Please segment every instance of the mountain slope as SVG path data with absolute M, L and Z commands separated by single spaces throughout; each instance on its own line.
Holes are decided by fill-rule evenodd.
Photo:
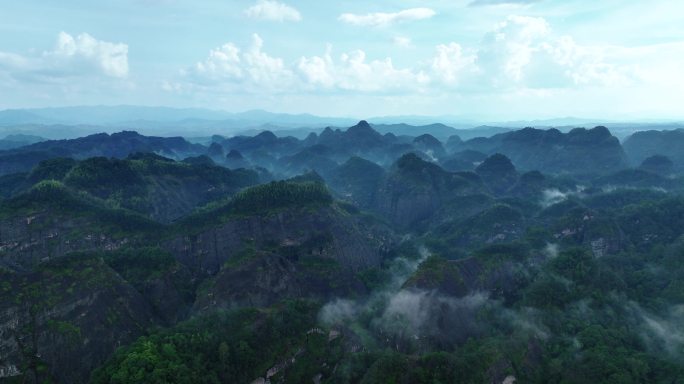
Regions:
M 640 164 L 649 157 L 657 155 L 666 156 L 673 162 L 676 169 L 680 171 L 684 168 L 684 155 L 681 149 L 684 144 L 684 129 L 677 129 L 666 131 L 655 131 L 653 130 L 634 133 L 625 139 L 623 146 L 628 157 L 632 164 L 636 166 Z
M 618 140 L 604 127 L 599 126 L 591 129 L 576 128 L 567 133 L 562 133 L 556 129 L 542 130 L 531 128 L 501 134 L 486 138 L 473 139 L 465 142 L 461 148 L 475 150 L 489 154 L 500 153 L 510 158 L 517 167 L 524 170 L 535 170 L 551 173 L 567 173 L 571 174 L 592 173 L 608 173 L 627 167 L 626 157 Z
M 180 137 L 158 137 L 144 136 L 135 132 L 123 131 L 110 135 L 103 133 L 70 140 L 49 140 L 10 150 L 0 152 L 0 175 L 28 171 L 43 160 L 59 157 L 71 157 L 77 159 L 100 156 L 106 157 L 123 158 L 133 153 L 140 152 L 152 152 L 161 154 L 168 157 L 180 159 L 192 155 L 197 155 L 206 153 L 206 148 L 197 144 L 192 144 Z

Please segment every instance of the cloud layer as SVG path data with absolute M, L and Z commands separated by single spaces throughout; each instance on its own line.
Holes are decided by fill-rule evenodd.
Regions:
M 360 49 L 334 54 L 331 44 L 323 55 L 303 56 L 291 63 L 264 52 L 264 40 L 255 33 L 251 46 L 241 50 L 235 43 L 227 43 L 210 51 L 208 57 L 187 71 L 186 81 L 204 86 L 222 87 L 226 90 L 278 93 L 348 91 L 381 94 L 421 93 L 434 91 L 465 92 L 496 92 L 519 89 L 553 89 L 628 84 L 636 78 L 634 68 L 605 60 L 601 47 L 580 46 L 569 36 L 557 36 L 544 18 L 522 16 L 510 16 L 484 34 L 478 46 L 465 46 L 457 42 L 442 43 L 434 47 L 433 55 L 418 61 L 411 67 L 398 67 L 391 57 L 370 58 L 366 51 Z M 364 16 L 358 24 L 380 26 L 407 15 L 400 12 L 379 17 Z M 403 48 L 412 45 L 409 38 L 395 38 L 394 43 Z

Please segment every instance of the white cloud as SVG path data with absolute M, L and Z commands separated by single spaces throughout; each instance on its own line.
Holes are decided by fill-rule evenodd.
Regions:
M 434 16 L 436 12 L 429 8 L 412 8 L 393 13 L 369 13 L 364 15 L 348 13 L 345 13 L 339 16 L 338 20 L 352 25 L 378 27 L 384 27 L 399 22 L 419 20 L 428 19 Z
M 523 78 L 523 70 L 530 62 L 533 54 L 550 34 L 550 27 L 544 19 L 540 18 L 521 16 L 509 16 L 506 20 L 498 24 L 494 30 L 486 34 L 482 45 L 478 51 L 478 65 L 486 72 L 492 75 L 492 78 L 496 85 L 506 81 L 520 82 Z
M 191 80 L 203 86 L 213 86 L 238 85 L 246 91 L 273 91 L 284 90 L 291 86 L 293 75 L 292 71 L 288 69 L 281 58 L 273 57 L 263 51 L 263 39 L 256 33 L 252 37 L 252 45 L 244 51 L 231 42 L 211 50 L 207 58 L 203 61 L 196 63 L 192 69 L 186 72 L 190 75 Z
M 187 80 L 196 86 L 211 87 L 227 92 L 259 94 L 274 93 L 302 94 L 348 92 L 383 95 L 418 95 L 431 93 L 435 95 L 484 95 L 489 94 L 508 95 L 514 98 L 527 97 L 541 97 L 555 91 L 588 88 L 605 88 L 611 86 L 628 86 L 654 72 L 626 64 L 637 61 L 646 54 L 636 53 L 631 48 L 609 49 L 604 46 L 582 46 L 570 37 L 555 35 L 546 19 L 526 16 L 510 16 L 483 35 L 482 41 L 475 45 L 464 45 L 454 42 L 436 45 L 433 57 L 416 60 L 414 65 L 398 67 L 392 57 L 373 58 L 373 53 L 358 49 L 335 55 L 330 45 L 323 55 L 303 56 L 291 62 L 264 52 L 264 41 L 255 34 L 251 46 L 243 50 L 231 42 L 211 50 L 207 58 L 189 70 Z M 392 41 L 402 49 L 412 45 L 411 40 L 397 35 Z M 388 20 L 367 25 L 383 25 Z M 166 89 L 178 90 L 177 85 Z
M 302 57 L 297 66 L 298 71 L 307 86 L 318 86 L 329 89 L 335 88 L 341 90 L 385 93 L 400 90 L 417 90 L 428 81 L 427 76 L 422 72 L 406 68 L 402 69 L 395 67 L 391 58 L 387 58 L 380 60 L 367 60 L 365 51 L 357 50 L 342 54 L 337 62 L 332 59 L 329 48 L 324 56 Z
M 277 21 L 281 22 L 286 21 L 300 21 L 302 18 L 300 12 L 296 9 L 283 3 L 271 0 L 259 0 L 256 4 L 245 10 L 245 14 L 250 18 L 273 21 Z
M 85 32 L 75 37 L 65 32 L 59 32 L 54 50 L 46 51 L 39 55 L 27 56 L 5 52 L 0 52 L 0 68 L 5 70 L 12 77 L 33 81 L 57 81 L 61 79 L 70 77 L 101 76 L 115 78 L 125 78 L 129 75 L 128 56 L 128 45 L 121 43 L 114 43 L 98 40 Z
M 332 47 L 329 44 L 325 55 L 321 56 L 314 56 L 309 58 L 305 57 L 300 58 L 297 67 L 298 72 L 307 84 L 314 86 L 319 86 L 325 88 L 333 88 L 337 82 L 333 60 L 331 56 Z
M 534 73 L 538 76 L 543 74 L 541 66 L 545 61 L 549 62 L 548 68 L 556 67 L 556 73 L 568 80 L 568 86 L 615 86 L 632 84 L 637 80 L 634 66 L 626 63 L 617 57 L 608 58 L 605 53 L 609 48 L 604 46 L 583 46 L 576 43 L 571 36 L 562 36 L 557 38 L 553 38 L 541 45 L 538 55 L 533 60 L 536 64 L 530 67 L 532 74 L 528 80 L 533 81 Z M 540 87 L 548 87 L 549 83 L 541 82 Z
M 453 42 L 445 45 L 443 44 L 437 46 L 436 50 L 436 54 L 432 61 L 432 69 L 436 76 L 440 78 L 448 84 L 457 84 L 463 76 L 471 75 L 477 72 L 477 68 L 474 63 L 478 58 L 473 54 L 465 54 L 461 45 Z
M 509 16 L 506 20 L 498 24 L 495 29 L 487 34 L 478 48 L 476 64 L 486 77 L 490 87 L 499 88 L 559 88 L 580 85 L 612 85 L 628 83 L 631 77 L 629 68 L 607 62 L 602 54 L 604 47 L 591 47 L 578 45 L 570 36 L 558 36 L 553 33 L 549 24 L 542 18 L 523 16 Z
M 624 85 L 633 80 L 633 69 L 607 60 L 604 54 L 605 47 L 591 47 L 578 45 L 570 36 L 556 36 L 547 21 L 543 18 L 513 15 L 495 26 L 491 31 L 485 34 L 481 42 L 474 46 L 464 46 L 456 42 L 436 45 L 434 56 L 427 61 L 418 62 L 411 68 L 396 69 L 391 58 L 367 62 L 365 52 L 361 51 L 349 53 L 335 64 L 329 55 L 300 59 L 298 71 L 309 83 L 328 88 L 336 87 L 342 89 L 372 92 L 383 90 L 403 90 L 410 91 L 445 88 L 467 92 L 486 92 L 521 89 L 551 89 L 581 86 L 595 86 Z M 411 46 L 408 38 L 394 37 L 394 44 L 401 47 Z M 382 25 L 383 20 L 376 23 L 367 25 Z
M 271 56 L 263 50 L 263 41 L 259 35 L 255 34 L 251 46 L 244 51 L 231 42 L 211 50 L 207 58 L 185 71 L 186 79 L 194 86 L 216 88 L 231 92 L 243 92 L 259 94 L 270 93 L 287 93 L 316 90 L 325 91 L 353 91 L 369 93 L 382 93 L 414 90 L 418 90 L 429 81 L 427 75 L 421 71 L 408 68 L 397 68 L 391 58 L 369 60 L 363 49 L 340 54 L 337 58 L 333 58 L 331 45 L 322 56 L 302 57 L 294 63 L 288 64 L 281 58 Z M 183 86 L 169 82 L 164 86 L 165 90 L 179 91 Z
M 346 54 L 342 54 L 341 59 L 339 73 L 339 87 L 348 90 L 358 90 L 368 92 L 383 92 L 399 90 L 414 89 L 427 81 L 424 74 L 419 72 L 417 73 L 410 69 L 401 69 L 395 68 L 391 58 L 386 58 L 382 60 L 378 60 L 366 61 L 366 52 L 359 50 Z
M 120 78 L 126 77 L 129 71 L 128 62 L 128 47 L 126 44 L 106 42 L 97 40 L 88 34 L 84 33 L 74 37 L 69 34 L 61 31 L 58 36 L 57 44 L 55 50 L 45 53 L 44 57 L 58 65 L 63 65 L 66 67 L 78 62 L 88 65 L 92 65 L 100 69 L 102 73 L 108 76 Z
M 215 80 L 222 79 L 237 79 L 242 78 L 243 74 L 241 66 L 240 51 L 233 43 L 227 43 L 210 51 L 207 59 L 202 62 L 198 62 L 195 66 L 197 73 Z
M 258 84 L 274 84 L 287 82 L 292 74 L 290 70 L 285 68 L 284 62 L 281 58 L 277 58 L 270 56 L 262 51 L 263 45 L 263 40 L 258 34 L 253 34 L 253 45 L 243 56 L 246 66 L 246 70 L 251 80 Z

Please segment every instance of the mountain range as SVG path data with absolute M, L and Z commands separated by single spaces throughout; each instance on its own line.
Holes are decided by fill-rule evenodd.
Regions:
M 28 136 L 8 136 L 12 145 L 0 151 L 0 381 L 72 383 L 215 382 L 262 383 L 348 383 L 675 382 L 684 376 L 683 343 L 676 336 L 681 324 L 684 222 L 684 161 L 675 148 L 684 147 L 684 136 L 680 130 L 637 132 L 622 142 L 606 127 L 559 129 L 480 127 L 476 138 L 444 125 L 432 124 L 417 130 L 406 124 L 373 124 L 362 120 L 340 128 L 331 125 L 297 137 L 266 131 L 237 135 L 212 134 L 203 138 L 152 136 L 129 130 L 53 140 Z
M 346 117 L 324 117 L 307 114 L 274 113 L 262 110 L 254 110 L 236 113 L 210 109 L 132 106 L 85 106 L 54 108 L 10 109 L 0 111 L 0 134 L 14 134 L 21 133 L 42 136 L 52 139 L 71 138 L 99 132 L 111 133 L 120 130 L 134 130 L 151 135 L 199 137 L 217 134 L 257 133 L 261 130 L 283 131 L 294 136 L 306 135 L 311 130 L 321 130 L 327 126 L 338 127 L 351 126 L 357 119 Z M 459 130 L 458 134 L 466 138 L 476 137 L 467 131 L 478 126 L 491 126 L 488 133 L 526 127 L 551 128 L 555 127 L 565 132 L 578 126 L 585 127 L 608 125 L 615 134 L 622 138 L 633 132 L 651 129 L 669 129 L 684 128 L 681 122 L 671 121 L 625 122 L 571 117 L 541 120 L 521 121 L 499 121 L 478 117 L 440 116 L 379 116 L 366 119 L 382 133 L 391 131 L 397 134 L 415 134 L 428 133 L 441 139 L 447 139 L 451 128 Z M 435 125 L 436 121 L 447 126 Z M 410 126 L 422 126 L 418 130 Z

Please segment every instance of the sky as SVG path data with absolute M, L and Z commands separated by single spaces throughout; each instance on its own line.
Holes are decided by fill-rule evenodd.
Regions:
M 684 119 L 684 0 L 380 0 L 372 1 L 252 0 L 21 0 L 0 0 L 0 109 L 84 105 L 137 105 L 210 108 L 235 112 L 256 109 L 278 112 L 353 117 L 403 115 L 454 116 L 492 120 L 533 119 L 568 117 L 615 119 Z

